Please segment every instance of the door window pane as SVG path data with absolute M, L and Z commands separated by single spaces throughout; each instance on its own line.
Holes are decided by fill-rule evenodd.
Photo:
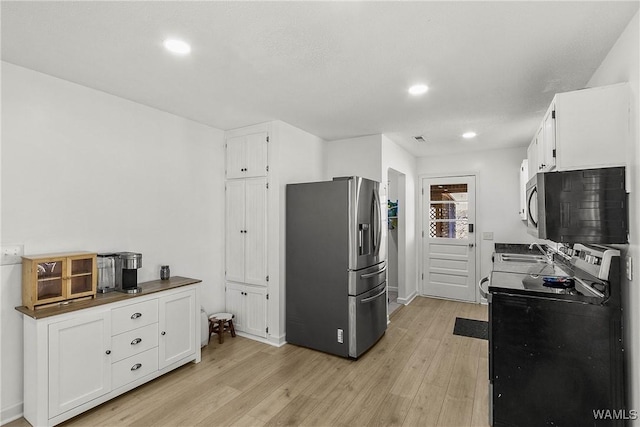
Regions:
M 430 192 L 429 223 L 429 237 L 434 238 L 443 238 L 468 239 L 468 191 L 467 184 L 443 184 L 441 185 L 430 185 Z
M 441 185 L 430 185 L 430 199 L 432 202 L 441 201 L 468 201 L 468 195 L 467 184 L 445 184 Z

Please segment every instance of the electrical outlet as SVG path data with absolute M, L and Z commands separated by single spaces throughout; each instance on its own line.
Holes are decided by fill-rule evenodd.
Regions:
M 632 262 L 632 258 L 629 256 L 627 256 L 626 259 L 626 275 L 628 280 L 631 281 L 632 281 L 633 277 Z
M 22 262 L 22 258 L 21 258 L 24 254 L 24 245 L 6 245 L 1 247 L 0 265 L 20 264 Z
M 343 329 L 337 329 L 337 339 L 338 343 L 343 343 Z
M 482 233 L 483 237 L 483 240 L 493 240 L 494 236 L 493 237 L 493 232 L 484 232 Z

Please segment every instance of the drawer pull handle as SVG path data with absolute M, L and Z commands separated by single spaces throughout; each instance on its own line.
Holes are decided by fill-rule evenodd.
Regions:
M 135 345 L 139 344 L 142 340 L 141 338 L 138 338 L 134 339 L 131 343 L 131 345 Z
M 109 355 L 111 354 L 111 351 L 110 350 L 106 350 L 106 354 Z
M 134 313 L 131 317 L 131 319 L 137 319 L 143 316 L 142 315 L 142 314 L 138 312 L 139 313 Z
M 133 371 L 137 370 L 142 367 L 142 364 L 141 363 L 137 363 L 131 367 L 131 371 Z
M 163 331 L 162 330 L 161 335 L 165 336 L 163 335 L 166 335 L 166 333 L 167 332 Z

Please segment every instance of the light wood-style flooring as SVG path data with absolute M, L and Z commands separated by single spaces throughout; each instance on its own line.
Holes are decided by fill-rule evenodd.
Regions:
M 280 425 L 315 426 L 488 426 L 488 342 L 483 340 L 452 335 L 455 317 L 487 320 L 487 306 L 418 297 L 409 305 L 401 308 L 394 313 L 385 336 L 369 351 L 355 362 L 292 345 L 277 348 L 240 337 L 227 337 L 221 346 L 213 336 L 210 345 L 203 348 L 202 363 L 187 365 L 66 422 L 64 426 L 247 426 Z M 13 427 L 29 425 L 23 418 L 7 425 Z

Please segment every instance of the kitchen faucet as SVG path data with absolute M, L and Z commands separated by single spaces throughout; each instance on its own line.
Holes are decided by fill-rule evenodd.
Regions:
M 535 242 L 534 242 L 530 244 L 529 247 L 530 250 L 534 248 L 534 246 L 538 248 L 545 256 L 546 257 L 548 262 L 551 263 L 553 262 L 553 255 L 545 250 L 539 243 Z

